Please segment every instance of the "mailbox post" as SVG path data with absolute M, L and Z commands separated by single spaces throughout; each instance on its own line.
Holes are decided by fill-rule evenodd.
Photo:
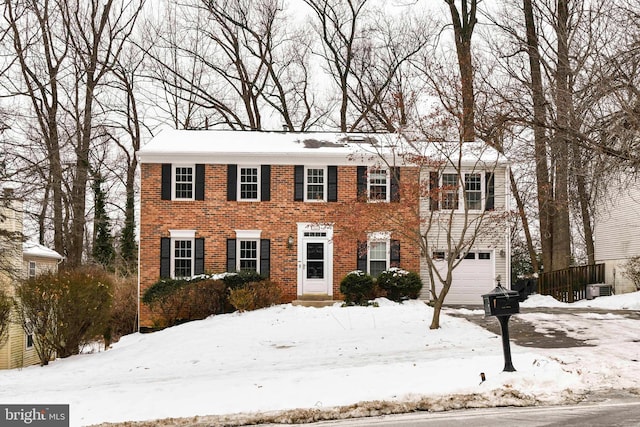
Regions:
M 498 278 L 497 285 L 492 291 L 487 294 L 482 295 L 484 305 L 485 317 L 492 316 L 497 317 L 500 323 L 505 364 L 503 371 L 510 372 L 516 371 L 512 363 L 508 327 L 508 322 L 511 315 L 519 313 L 519 296 L 518 292 L 503 288 L 500 284 L 500 280 Z

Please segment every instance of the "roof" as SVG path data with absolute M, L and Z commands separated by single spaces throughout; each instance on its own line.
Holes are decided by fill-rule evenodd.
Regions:
M 296 164 L 300 162 L 318 165 L 363 165 L 379 163 L 382 156 L 389 163 L 399 165 L 407 164 L 404 154 L 420 154 L 442 159 L 444 152 L 454 153 L 456 159 L 459 152 L 459 143 L 432 143 L 417 141 L 409 141 L 399 134 L 386 133 L 280 132 L 217 130 L 176 130 L 168 129 L 162 131 L 137 152 L 140 163 L 204 163 L 227 164 L 241 163 L 276 164 Z M 487 163 L 507 163 L 506 159 L 495 150 L 480 142 L 464 144 L 463 159 L 469 163 L 476 163 L 480 160 Z
M 23 243 L 23 257 L 27 257 L 48 258 L 53 259 L 62 260 L 63 258 L 59 253 L 55 251 L 37 243 L 31 241 Z

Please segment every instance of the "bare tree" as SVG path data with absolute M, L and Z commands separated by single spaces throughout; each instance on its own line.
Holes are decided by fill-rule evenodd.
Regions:
M 178 127 L 207 127 L 221 124 L 232 129 L 261 129 L 275 125 L 264 124 L 264 117 L 274 117 L 285 128 L 291 130 L 306 130 L 326 113 L 317 108 L 315 99 L 310 91 L 309 50 L 305 36 L 286 27 L 283 0 L 270 0 L 244 1 L 201 1 L 194 7 L 175 7 L 168 31 L 156 30 L 157 46 L 147 52 L 153 60 L 150 75 L 165 88 L 171 97 L 168 103 L 173 117 L 180 110 L 187 117 L 199 117 L 196 124 L 193 120 L 173 121 Z

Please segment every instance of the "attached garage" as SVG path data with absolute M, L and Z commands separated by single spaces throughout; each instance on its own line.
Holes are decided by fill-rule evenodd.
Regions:
M 482 305 L 482 295 L 492 290 L 496 286 L 495 277 L 495 262 L 494 258 L 495 252 L 492 250 L 475 250 L 469 252 L 457 267 L 453 270 L 453 278 L 452 285 L 445 299 L 445 305 L 461 304 L 468 305 Z M 444 260 L 435 263 L 441 263 L 443 271 L 446 271 L 446 264 Z M 440 292 L 442 286 L 436 283 L 437 292 Z

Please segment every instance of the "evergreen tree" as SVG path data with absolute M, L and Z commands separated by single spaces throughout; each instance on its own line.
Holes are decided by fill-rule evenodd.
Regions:
M 120 241 L 120 255 L 123 262 L 123 266 L 127 272 L 134 272 L 137 265 L 137 245 L 135 239 L 135 219 L 133 214 L 134 210 L 134 198 L 133 194 L 127 194 L 126 209 L 127 214 L 125 218 L 125 222 Z
M 110 228 L 110 221 L 105 209 L 105 195 L 101 187 L 104 180 L 98 172 L 94 178 L 93 186 L 94 196 L 94 239 L 92 255 L 94 260 L 106 268 L 111 268 L 113 263 L 115 252 L 113 245 L 113 240 Z

